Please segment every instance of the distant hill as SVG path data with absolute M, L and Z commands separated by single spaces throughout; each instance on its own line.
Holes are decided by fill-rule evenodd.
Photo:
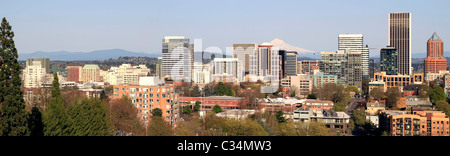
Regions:
M 115 59 L 121 57 L 160 57 L 161 55 L 142 53 L 137 52 L 133 52 L 121 49 L 112 49 L 108 50 L 100 50 L 89 52 L 69 52 L 65 51 L 53 52 L 35 52 L 31 53 L 19 54 L 19 61 L 23 61 L 29 58 L 50 58 L 51 61 L 83 61 L 102 60 Z

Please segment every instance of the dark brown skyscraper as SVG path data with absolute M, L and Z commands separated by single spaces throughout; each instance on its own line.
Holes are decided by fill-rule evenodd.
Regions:
M 389 16 L 389 33 L 388 31 L 389 39 L 389 44 L 391 47 L 395 47 L 398 51 L 398 73 L 402 75 L 410 75 L 412 74 L 411 65 L 411 13 L 390 13 Z

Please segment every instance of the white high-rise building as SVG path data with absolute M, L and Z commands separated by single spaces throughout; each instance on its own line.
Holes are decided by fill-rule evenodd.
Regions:
M 361 64 L 362 70 L 362 77 L 367 78 L 369 78 L 369 50 L 368 46 L 364 47 L 363 40 L 363 34 L 339 34 L 338 43 L 338 50 L 347 50 L 347 52 L 355 51 L 360 52 L 361 52 L 361 57 L 362 57 L 361 61 L 362 65 Z
M 30 60 L 26 62 L 26 66 L 23 72 L 24 88 L 39 88 L 44 80 L 46 72 L 46 68 L 42 67 L 41 62 L 42 61 L 38 61 Z
M 194 45 L 189 43 L 189 39 L 188 39 L 183 36 L 167 36 L 163 39 L 162 48 L 162 61 L 161 63 L 162 73 L 161 77 L 170 77 L 176 81 L 181 81 L 182 79 L 186 82 L 190 82 L 191 78 L 194 59 Z
M 242 66 L 238 60 L 238 58 L 215 58 L 212 62 L 213 73 L 212 76 L 213 76 L 212 81 L 214 81 L 214 80 L 219 82 L 223 81 L 230 82 L 240 82 L 239 79 L 239 73 L 243 73 L 243 69 Z

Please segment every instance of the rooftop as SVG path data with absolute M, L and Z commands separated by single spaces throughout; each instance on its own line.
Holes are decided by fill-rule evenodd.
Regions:
M 429 40 L 436 41 L 442 40 L 441 39 L 437 34 L 435 31 L 432 36 Z

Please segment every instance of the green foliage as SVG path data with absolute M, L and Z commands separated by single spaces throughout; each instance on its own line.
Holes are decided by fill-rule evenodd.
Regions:
M 448 102 L 444 100 L 440 100 L 442 101 L 438 101 L 436 104 L 436 105 L 438 109 L 438 110 L 443 111 L 444 111 L 447 116 L 450 116 L 450 106 Z
M 317 95 L 313 93 L 314 94 L 309 94 L 307 97 L 307 99 L 317 99 Z
M 265 131 L 256 121 L 249 119 L 242 120 L 230 119 L 225 122 L 224 132 L 229 136 L 267 136 L 267 134 Z
M 56 74 L 55 73 L 52 88 L 50 103 L 47 109 L 44 114 L 43 118 L 44 128 L 44 135 L 47 136 L 67 136 L 71 134 L 71 126 L 72 124 L 71 119 L 67 113 L 62 100 L 61 93 L 59 86 L 58 78 Z
M 222 112 L 223 111 L 221 107 L 219 105 L 215 105 L 213 108 L 213 111 L 216 113 Z
M 183 110 L 184 110 L 184 114 L 189 114 L 193 111 L 192 110 L 190 106 L 185 106 Z
M 156 109 L 153 109 L 151 113 L 154 115 L 152 116 L 162 117 L 162 109 L 158 108 L 154 108 Z
M 169 124 L 165 120 L 158 116 L 153 116 L 151 121 L 149 123 L 147 130 L 149 136 L 172 136 L 173 134 L 173 132 Z
M 288 120 L 284 117 L 284 115 L 283 111 L 277 111 L 276 114 L 276 118 L 279 123 L 284 123 Z
M 443 88 L 439 86 L 433 86 L 431 90 L 430 98 L 432 103 L 437 103 L 439 101 L 446 100 L 446 96 Z
M 0 106 L 1 104 L 0 113 L 0 136 L 26 136 L 30 134 L 28 127 L 27 120 L 27 115 L 25 109 L 25 103 L 23 99 L 23 93 L 20 89 L 22 82 L 20 77 L 21 71 L 21 67 L 17 60 L 18 59 L 18 55 L 13 38 L 15 36 L 9 23 L 4 17 L 0 27 L 0 59 L 1 63 L 0 70 Z
M 102 100 L 98 98 L 93 98 L 89 99 L 85 98 L 87 99 L 83 99 L 81 103 L 77 105 L 74 105 L 73 111 L 71 113 L 73 123 L 72 128 L 72 135 L 77 136 L 108 136 L 112 135 L 111 126 L 109 122 L 107 106 Z
M 389 88 L 386 93 L 387 99 L 387 106 L 390 108 L 394 108 L 398 107 L 396 106 L 399 96 L 400 98 L 402 94 L 401 93 L 397 87 L 391 87 L 393 88 Z
M 34 106 L 31 111 L 31 112 L 28 116 L 28 125 L 30 132 L 30 136 L 44 136 L 44 125 L 42 119 L 42 114 L 38 108 Z
M 201 102 L 200 101 L 196 101 L 194 107 L 194 111 L 196 111 L 200 110 L 200 106 Z
M 348 86 L 345 90 L 345 91 L 350 92 L 355 92 L 357 94 L 361 93 L 360 92 L 358 88 L 354 86 Z
M 333 110 L 336 111 L 345 111 L 345 107 L 347 106 L 347 103 L 343 102 L 338 102 L 333 105 Z
M 217 86 L 217 90 L 216 94 L 219 96 L 230 96 L 234 95 L 232 93 L 232 88 L 228 86 L 221 82 L 219 82 Z

